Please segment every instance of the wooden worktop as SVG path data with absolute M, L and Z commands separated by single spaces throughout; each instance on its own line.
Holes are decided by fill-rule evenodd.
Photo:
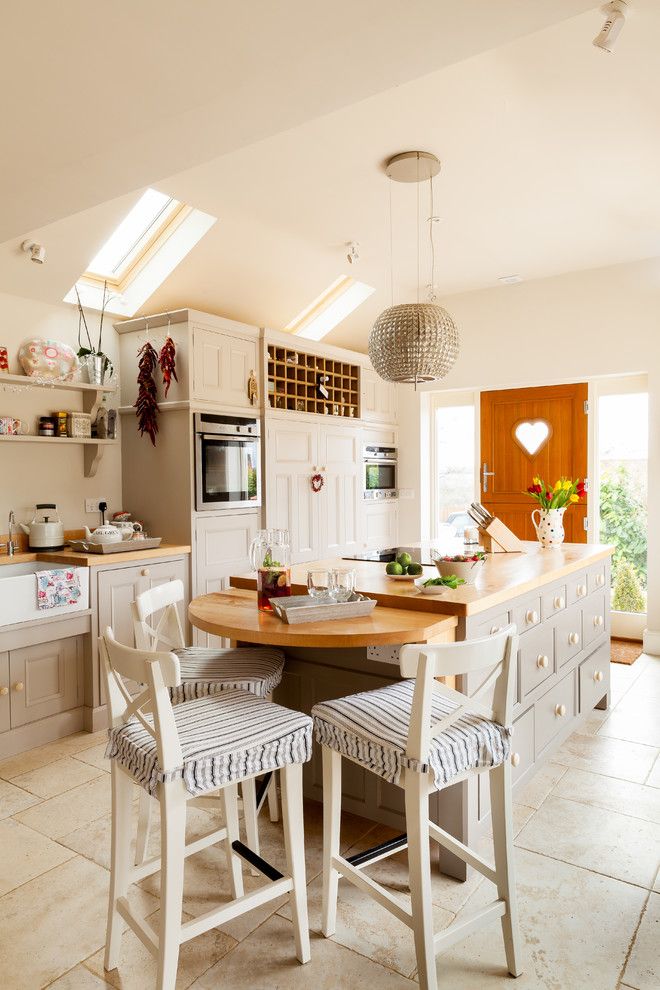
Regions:
M 424 596 L 412 583 L 391 580 L 386 574 L 384 563 L 345 560 L 340 558 L 332 558 L 292 566 L 292 593 L 303 594 L 307 592 L 307 572 L 312 569 L 341 568 L 354 568 L 356 572 L 356 590 L 376 599 L 382 605 L 392 608 L 463 617 L 474 615 L 556 581 L 572 573 L 609 557 L 613 551 L 613 546 L 592 544 L 566 544 L 556 549 L 542 549 L 538 543 L 526 542 L 524 553 L 489 555 L 475 586 L 463 586 L 454 591 L 449 590 L 441 596 Z M 255 574 L 231 576 L 230 583 L 234 588 L 256 589 Z M 424 577 L 438 576 L 435 567 L 424 567 Z
M 191 546 L 162 544 L 156 548 L 140 550 L 138 540 L 133 550 L 110 554 L 81 553 L 69 549 L 48 552 L 42 551 L 20 552 L 10 556 L 5 553 L 0 556 L 0 566 L 37 561 L 47 563 L 58 564 L 64 567 L 69 566 L 90 567 L 104 565 L 145 561 L 165 557 L 190 554 Z
M 370 646 L 428 642 L 441 639 L 453 639 L 457 620 L 453 617 L 441 616 L 400 608 L 393 609 L 379 606 L 368 616 L 347 619 L 288 625 L 273 615 L 258 611 L 255 591 L 232 589 L 225 592 L 215 593 L 196 598 L 189 604 L 188 613 L 192 625 L 214 635 L 240 641 L 266 645 L 341 649 Z

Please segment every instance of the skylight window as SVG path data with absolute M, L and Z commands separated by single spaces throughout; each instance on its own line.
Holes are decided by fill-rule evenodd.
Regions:
M 317 341 L 323 338 L 372 294 L 376 288 L 346 276 L 341 276 L 323 293 L 287 325 L 286 330 L 304 338 Z
M 129 212 L 87 267 L 87 273 L 109 280 L 119 280 L 152 239 L 162 231 L 164 226 L 181 205 L 177 200 L 153 189 L 148 189 Z

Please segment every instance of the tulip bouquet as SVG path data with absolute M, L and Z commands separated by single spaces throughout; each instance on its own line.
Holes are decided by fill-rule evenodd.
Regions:
M 526 493 L 537 501 L 542 510 L 549 511 L 549 510 L 566 508 L 573 504 L 577 503 L 586 495 L 586 487 L 584 481 L 580 479 L 573 480 L 566 478 L 559 478 L 553 486 L 546 484 L 544 480 L 534 476 L 532 485 L 528 487 Z

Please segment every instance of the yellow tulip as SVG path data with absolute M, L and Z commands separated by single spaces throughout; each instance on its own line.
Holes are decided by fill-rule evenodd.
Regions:
M 560 478 L 555 484 L 554 487 L 554 492 L 559 492 L 562 488 L 562 482 Z
M 540 485 L 541 483 L 540 477 L 534 476 L 532 480 L 533 481 L 533 485 Z
M 569 490 L 572 486 L 572 482 L 569 480 L 565 480 L 562 486 L 564 490 Z
M 571 503 L 575 503 L 579 501 L 579 498 L 577 494 L 572 494 L 569 500 Z

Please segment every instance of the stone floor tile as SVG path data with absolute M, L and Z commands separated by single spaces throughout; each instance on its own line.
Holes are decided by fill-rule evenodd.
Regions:
M 515 801 L 537 810 L 555 786 L 561 779 L 567 771 L 567 767 L 550 761 L 536 772 L 531 781 L 513 792 Z
M 112 986 L 102 979 L 95 975 L 81 963 L 49 985 L 48 990 L 107 990 Z
M 66 757 L 43 767 L 32 770 L 12 778 L 13 783 L 43 799 L 54 797 L 98 777 L 102 772 L 95 768 L 70 757 Z
M 0 779 L 0 820 L 4 819 L 36 804 L 39 803 L 40 799 L 8 781 Z
M 570 768 L 552 791 L 552 796 L 564 798 L 591 805 L 632 817 L 660 824 L 660 790 L 647 786 Z
M 106 772 L 110 772 L 111 766 L 111 761 L 104 755 L 107 747 L 107 740 L 104 740 L 102 743 L 74 754 L 75 759 L 95 767 Z
M 53 838 L 57 838 L 108 814 L 110 810 L 110 780 L 109 775 L 103 774 L 90 782 L 47 800 L 38 805 L 18 814 L 16 819 Z
M 72 858 L 75 854 L 43 835 L 12 819 L 5 819 L 0 825 L 0 896 Z
M 651 786 L 656 788 L 660 788 L 660 755 L 659 755 L 650 771 L 646 781 L 647 786 Z
M 633 947 L 622 978 L 630 985 L 638 990 L 656 990 L 660 985 L 660 894 L 651 893 L 638 930 Z
M 605 737 L 600 734 L 593 736 L 573 733 L 552 756 L 553 762 L 638 783 L 644 782 L 654 762 L 658 751 L 653 747 L 631 742 Z

